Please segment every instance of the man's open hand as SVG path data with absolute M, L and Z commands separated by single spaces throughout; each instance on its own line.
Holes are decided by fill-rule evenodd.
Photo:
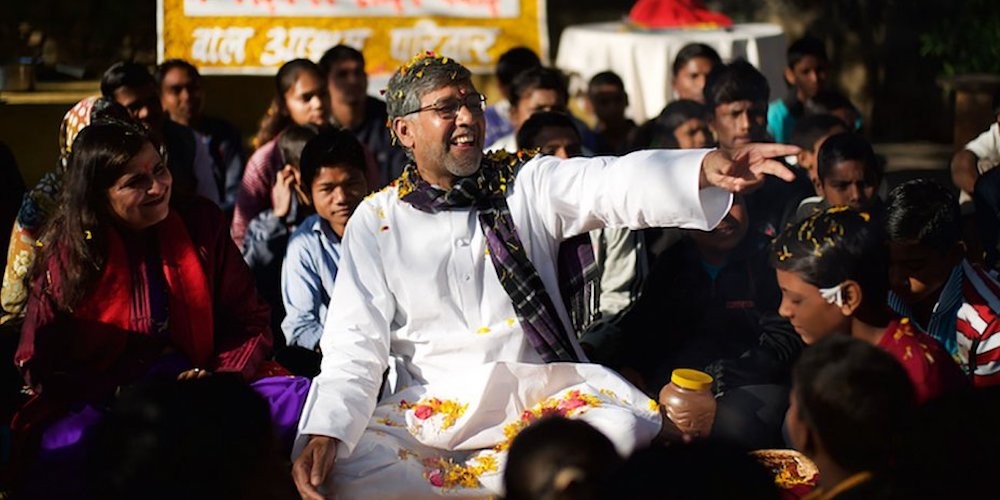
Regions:
M 772 175 L 789 182 L 795 179 L 794 173 L 782 164 L 773 159 L 795 154 L 800 151 L 798 147 L 789 145 L 779 144 L 751 143 L 738 148 L 730 155 L 720 150 L 713 151 L 703 158 L 699 188 L 714 186 L 735 193 L 746 193 L 760 186 L 767 175 Z

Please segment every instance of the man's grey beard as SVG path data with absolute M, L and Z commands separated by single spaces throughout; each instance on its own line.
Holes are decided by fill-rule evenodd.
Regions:
M 476 162 L 468 162 L 468 164 L 456 162 L 446 162 L 445 168 L 448 172 L 457 177 L 464 177 L 471 176 L 479 170 L 481 161 L 481 157 Z

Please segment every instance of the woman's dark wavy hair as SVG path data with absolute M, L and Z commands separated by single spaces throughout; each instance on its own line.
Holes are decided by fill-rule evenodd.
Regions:
M 279 133 L 293 123 L 288 110 L 285 96 L 288 90 L 293 87 L 301 74 L 306 71 L 312 72 L 323 84 L 324 90 L 326 80 L 318 65 L 307 59 L 294 59 L 287 62 L 280 67 L 275 77 L 275 95 L 264 117 L 261 119 L 258 132 L 253 141 L 255 147 L 260 147 L 276 137 Z
M 124 173 L 130 160 L 138 154 L 146 144 L 157 146 L 143 127 L 132 122 L 109 120 L 91 124 L 82 130 L 74 140 L 62 189 L 59 195 L 59 210 L 43 229 L 39 239 L 42 244 L 40 255 L 35 264 L 35 275 L 49 271 L 59 273 L 62 288 L 52 296 L 60 308 L 66 310 L 73 308 L 89 289 L 105 264 L 106 246 L 104 231 L 109 222 L 107 191 Z
M 832 287 L 851 279 L 858 283 L 863 291 L 862 304 L 866 307 L 884 306 L 888 293 L 888 251 L 884 229 L 879 219 L 866 212 L 859 212 L 842 206 L 833 207 L 802 220 L 786 229 L 771 243 L 770 262 L 777 269 L 795 273 L 804 281 L 819 288 Z

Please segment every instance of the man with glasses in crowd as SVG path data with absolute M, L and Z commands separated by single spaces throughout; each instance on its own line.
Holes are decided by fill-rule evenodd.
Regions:
M 303 498 L 420 497 L 448 492 L 477 496 L 500 494 L 506 450 L 517 431 L 538 415 L 554 413 L 585 420 L 606 434 L 623 454 L 652 440 L 665 422 L 651 400 L 608 370 L 586 362 L 560 298 L 555 261 L 560 241 L 599 227 L 673 226 L 709 230 L 727 214 L 733 195 L 759 185 L 767 173 L 791 180 L 791 172 L 768 158 L 797 152 L 793 146 L 749 144 L 730 154 L 716 151 L 644 151 L 621 157 L 562 159 L 554 157 L 483 153 L 485 100 L 472 85 L 469 71 L 452 59 L 424 53 L 394 72 L 386 91 L 390 129 L 410 158 L 398 182 L 364 200 L 346 227 L 341 263 L 320 347 L 325 357 L 302 414 L 293 477 Z

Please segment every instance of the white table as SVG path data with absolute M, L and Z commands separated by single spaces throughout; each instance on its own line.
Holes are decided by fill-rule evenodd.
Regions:
M 632 30 L 620 21 L 570 26 L 562 32 L 555 65 L 573 76 L 572 85 L 577 89 L 597 73 L 608 70 L 614 71 L 623 79 L 630 101 L 628 115 L 640 123 L 657 115 L 673 97 L 671 83 L 673 61 L 678 51 L 687 44 L 697 42 L 704 43 L 716 49 L 725 63 L 742 57 L 756 66 L 767 78 L 770 85 L 772 99 L 785 96 L 788 90 L 782 74 L 786 65 L 786 37 L 779 25 L 758 23 L 738 24 L 726 29 L 681 29 L 646 31 Z

